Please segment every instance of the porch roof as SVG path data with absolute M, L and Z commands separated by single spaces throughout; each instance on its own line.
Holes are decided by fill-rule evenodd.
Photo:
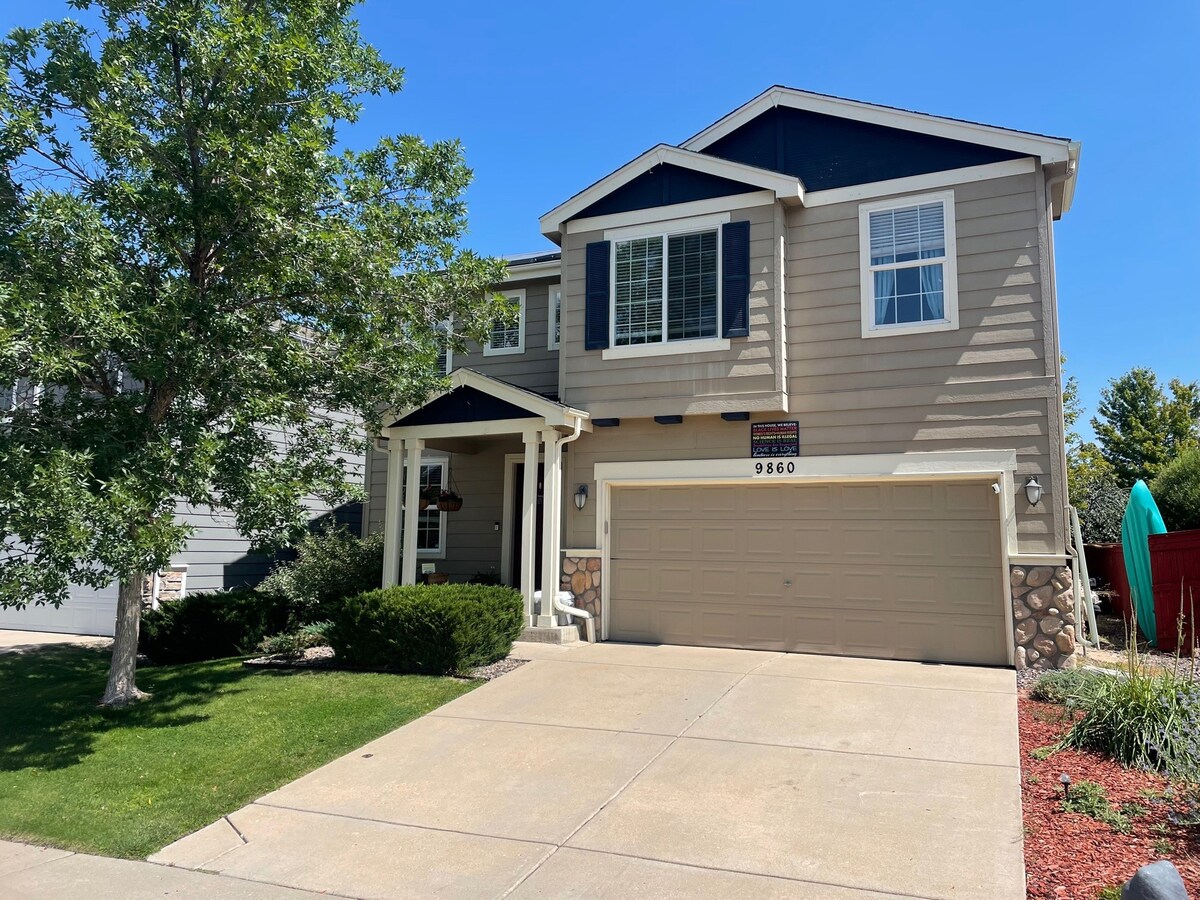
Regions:
M 406 411 L 385 430 L 385 435 L 423 437 L 449 429 L 456 435 L 493 433 L 497 428 L 517 431 L 524 427 L 574 427 L 578 424 L 581 430 L 590 430 L 589 414 L 470 368 L 461 368 L 452 373 L 448 390 L 439 393 L 420 406 Z

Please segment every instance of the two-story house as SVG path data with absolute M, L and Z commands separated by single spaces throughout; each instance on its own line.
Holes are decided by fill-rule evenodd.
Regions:
M 533 629 L 569 623 L 542 585 L 563 586 L 596 618 L 600 639 L 813 652 L 1002 665 L 1055 665 L 1074 650 L 1066 515 L 1064 437 L 1052 225 L 1071 207 L 1080 145 L 1067 140 L 774 86 L 678 146 L 659 144 L 543 215 L 540 230 L 562 250 L 512 258 L 501 291 L 521 307 L 517 323 L 498 323 L 487 345 L 449 358 L 451 390 L 395 417 L 372 453 L 366 529 L 386 531 L 385 583 L 414 583 L 427 563 L 456 580 L 492 575 L 523 590 Z M 452 488 L 465 501 L 458 512 L 421 504 L 429 486 Z

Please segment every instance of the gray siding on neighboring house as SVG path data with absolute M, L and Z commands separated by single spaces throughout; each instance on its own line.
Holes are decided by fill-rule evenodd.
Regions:
M 557 396 L 559 389 L 558 375 L 559 371 L 558 351 L 548 349 L 548 321 L 549 285 L 558 283 L 558 277 L 507 283 L 496 290 L 501 293 L 519 289 L 526 290 L 526 317 L 523 353 L 492 356 L 485 356 L 480 345 L 468 341 L 467 353 L 453 353 L 451 363 L 452 369 L 467 367 L 538 393 Z
M 750 336 L 732 339 L 729 351 L 653 356 L 603 360 L 603 350 L 584 350 L 584 311 L 585 247 L 589 242 L 603 240 L 602 230 L 566 235 L 563 240 L 564 309 L 561 378 L 564 403 L 589 411 L 595 417 L 689 414 L 741 409 L 779 409 L 783 407 L 784 367 L 776 326 L 780 318 L 781 250 L 784 228 L 781 206 L 771 203 L 730 212 L 730 221 L 751 221 Z M 670 221 L 670 212 L 666 209 L 663 220 Z
M 791 411 L 801 424 L 804 454 L 825 455 L 968 449 L 1017 449 L 1019 487 L 1026 475 L 1036 475 L 1046 485 L 1060 455 L 1058 431 L 1050 420 L 1058 415 L 1055 349 L 1045 343 L 1037 177 L 1028 174 L 955 186 L 960 325 L 957 330 L 863 339 L 861 333 L 859 202 L 789 211 L 788 262 L 788 352 Z M 1034 512 L 1020 491 L 1016 502 L 1019 542 L 1022 553 L 1062 552 L 1061 516 L 1055 510 L 1066 498 L 1048 495 Z

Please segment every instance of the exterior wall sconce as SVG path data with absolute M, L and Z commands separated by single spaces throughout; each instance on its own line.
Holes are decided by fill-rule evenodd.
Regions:
M 1029 476 L 1026 481 L 1025 486 L 1025 491 L 1029 504 L 1036 506 L 1040 502 L 1043 492 L 1043 488 L 1035 476 Z
M 580 484 L 574 495 L 574 500 L 576 508 L 581 511 L 583 510 L 586 504 L 588 496 L 588 488 L 586 484 Z

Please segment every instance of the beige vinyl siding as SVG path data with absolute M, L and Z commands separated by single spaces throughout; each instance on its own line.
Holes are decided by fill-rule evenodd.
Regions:
M 524 353 L 493 356 L 485 356 L 480 345 L 469 341 L 465 353 L 457 352 L 452 355 L 452 369 L 467 367 L 538 393 L 558 396 L 559 354 L 557 350 L 548 350 L 548 320 L 549 286 L 560 281 L 555 277 L 522 282 L 507 283 L 497 289 L 500 293 L 524 288 L 526 293 Z
M 602 230 L 564 236 L 562 357 L 560 361 L 563 402 L 589 411 L 594 417 L 684 414 L 736 409 L 784 409 L 784 369 L 778 324 L 781 318 L 780 299 L 782 281 L 781 248 L 784 225 L 781 207 L 774 203 L 730 212 L 730 220 L 751 222 L 750 336 L 733 339 L 728 351 L 603 360 L 602 350 L 584 350 L 584 311 L 585 247 L 589 242 L 603 240 Z
M 1016 449 L 1018 456 L 1018 489 L 1029 474 L 1048 484 L 1061 451 L 1050 418 L 1059 416 L 1053 345 L 1047 352 L 1042 287 L 1042 250 L 1040 246 L 1037 175 L 1028 174 L 955 186 L 959 327 L 954 331 L 862 338 L 859 272 L 858 202 L 788 211 L 788 331 L 789 399 L 792 415 L 800 421 L 804 455 L 862 454 L 965 449 Z M 1061 520 L 1052 510 L 1063 498 L 1049 496 L 1032 511 L 1019 490 L 1015 502 L 1019 550 L 1030 553 L 1062 552 Z

